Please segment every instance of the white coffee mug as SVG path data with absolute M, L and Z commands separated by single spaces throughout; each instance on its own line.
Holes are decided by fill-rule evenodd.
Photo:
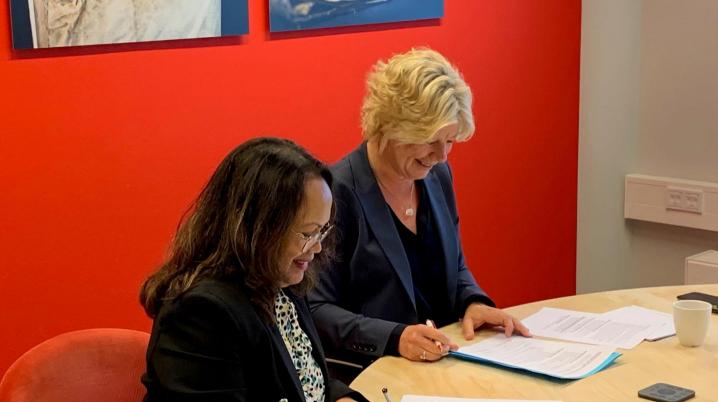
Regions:
M 712 308 L 711 304 L 704 301 L 694 300 L 679 300 L 673 303 L 673 315 L 675 328 L 680 344 L 686 346 L 693 347 L 701 345 L 705 339 L 708 331 Z

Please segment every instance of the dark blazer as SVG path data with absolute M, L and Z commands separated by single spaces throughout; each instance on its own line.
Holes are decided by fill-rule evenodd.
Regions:
M 331 267 L 321 272 L 317 285 L 308 297 L 314 320 L 328 356 L 364 364 L 383 355 L 391 333 L 398 323 L 410 325 L 418 322 L 410 265 L 389 208 L 382 195 L 368 161 L 366 143 L 364 143 L 331 168 L 334 178 L 333 189 L 336 205 L 336 225 L 339 237 L 337 262 Z M 462 315 L 469 301 L 478 301 L 490 305 L 495 305 L 477 284 L 466 266 L 459 237 L 457 212 L 450 169 L 446 163 L 436 164 L 423 181 L 440 241 L 437 245 L 443 252 L 446 282 L 436 286 L 446 286 L 452 308 L 458 320 Z
M 147 353 L 147 371 L 142 380 L 147 389 L 146 402 L 185 401 L 219 402 L 260 401 L 305 401 L 301 385 L 294 366 L 276 325 L 265 323 L 249 300 L 247 292 L 241 285 L 225 281 L 205 279 L 183 295 L 163 306 L 154 322 Z M 326 402 L 353 393 L 346 385 L 329 379 L 323 352 L 308 309 L 304 300 L 285 290 L 296 306 L 300 325 L 313 344 L 313 356 L 324 373 Z M 351 396 L 358 400 L 366 400 L 354 392 Z

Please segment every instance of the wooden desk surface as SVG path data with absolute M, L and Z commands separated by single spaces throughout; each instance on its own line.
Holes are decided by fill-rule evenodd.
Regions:
M 361 392 L 371 401 L 383 401 L 381 387 L 388 387 L 394 402 L 399 402 L 404 394 L 475 398 L 561 400 L 565 402 L 604 401 L 646 401 L 637 397 L 638 390 L 658 382 L 663 382 L 692 389 L 696 392 L 695 402 L 718 402 L 718 315 L 713 313 L 707 338 L 702 346 L 695 348 L 682 347 L 675 336 L 654 342 L 643 342 L 632 350 L 617 349 L 623 353 L 612 366 L 590 377 L 574 381 L 557 381 L 447 357 L 435 363 L 412 362 L 402 358 L 388 356 L 379 359 L 362 372 L 350 385 Z M 579 295 L 531 303 L 505 309 L 518 318 L 529 316 L 543 307 L 553 307 L 600 313 L 624 306 L 635 305 L 670 313 L 677 295 L 693 291 L 718 295 L 718 284 L 631 289 Z M 458 323 L 442 329 L 452 340 L 462 346 L 471 343 L 464 340 Z M 494 334 L 493 330 L 482 330 L 477 335 L 475 342 Z

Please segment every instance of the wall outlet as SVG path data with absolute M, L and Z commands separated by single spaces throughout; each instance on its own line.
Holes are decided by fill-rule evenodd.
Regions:
M 693 212 L 699 213 L 703 213 L 703 195 L 702 191 L 698 190 L 688 190 L 683 192 L 684 198 L 684 202 L 686 210 Z
M 696 213 L 701 215 L 703 212 L 703 194 L 702 190 L 668 186 L 666 189 L 666 209 L 671 210 Z
M 627 174 L 625 183 L 626 184 L 624 218 L 688 227 L 718 232 L 718 183 L 638 174 Z

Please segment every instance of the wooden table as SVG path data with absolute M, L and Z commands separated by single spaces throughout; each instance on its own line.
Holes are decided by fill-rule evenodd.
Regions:
M 383 401 L 381 387 L 387 387 L 395 402 L 399 402 L 404 394 L 408 394 L 476 398 L 561 400 L 565 402 L 610 401 L 646 401 L 637 397 L 637 390 L 658 382 L 663 382 L 692 389 L 696 392 L 695 402 L 718 401 L 718 315 L 712 314 L 708 337 L 701 347 L 691 348 L 681 346 L 675 336 L 654 342 L 643 342 L 632 350 L 617 350 L 623 353 L 612 366 L 590 377 L 573 381 L 557 381 L 447 357 L 435 363 L 414 362 L 401 358 L 389 356 L 378 359 L 366 369 L 350 385 L 372 401 Z M 552 307 L 599 313 L 632 304 L 670 313 L 677 295 L 693 291 L 718 295 L 718 284 L 631 289 L 579 295 L 531 303 L 505 309 L 518 318 L 524 318 L 536 312 L 542 307 Z M 452 340 L 462 346 L 471 343 L 464 340 L 458 324 L 441 328 Z M 472 343 L 494 334 L 493 330 L 481 330 Z

